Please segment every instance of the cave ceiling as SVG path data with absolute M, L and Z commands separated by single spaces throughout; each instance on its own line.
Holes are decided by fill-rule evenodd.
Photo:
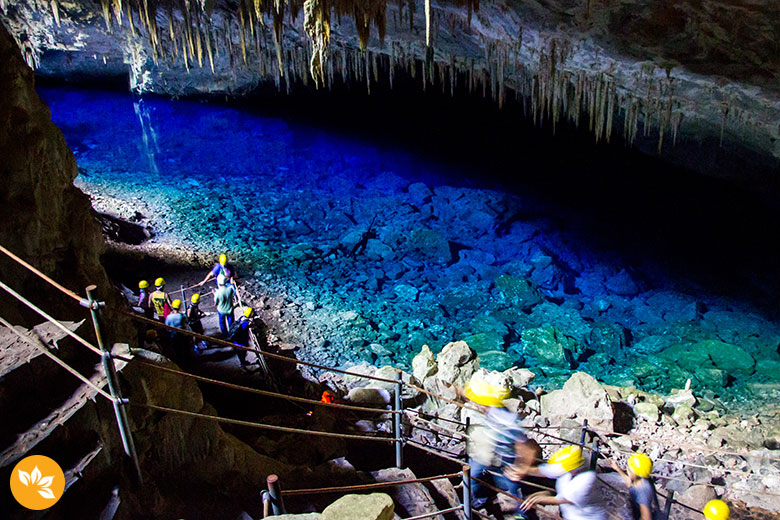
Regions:
M 222 94 L 241 95 L 269 82 L 283 92 L 302 86 L 326 89 L 344 83 L 365 85 L 367 93 L 378 86 L 389 87 L 402 76 L 415 80 L 421 89 L 437 89 L 452 95 L 467 92 L 494 100 L 499 105 L 519 99 L 534 122 L 569 122 L 588 129 L 596 140 L 612 140 L 618 137 L 630 144 L 639 140 L 659 153 L 674 149 L 680 140 L 737 143 L 740 148 L 768 159 L 767 164 L 778 164 L 780 145 L 780 2 L 765 0 L 493 0 L 117 0 L 0 0 L 2 19 L 17 40 L 28 63 L 42 75 L 58 78 L 128 76 L 132 90 L 170 95 Z

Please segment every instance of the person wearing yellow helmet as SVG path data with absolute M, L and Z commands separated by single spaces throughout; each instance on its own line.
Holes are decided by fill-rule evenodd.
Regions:
M 470 421 L 467 440 L 467 449 L 472 477 L 482 480 L 492 479 L 498 487 L 514 496 L 522 497 L 519 480 L 533 463 L 536 453 L 524 430 L 520 426 L 520 418 L 504 406 L 504 401 L 510 397 L 510 389 L 507 381 L 502 374 L 489 372 L 483 369 L 473 374 L 469 382 L 463 390 L 461 394 L 471 402 L 471 407 L 481 413 L 469 413 Z M 472 505 L 475 509 L 479 509 L 487 503 L 489 496 L 486 489 L 478 482 L 472 479 L 471 486 L 473 500 Z M 507 474 L 510 468 L 514 471 L 513 478 L 509 478 Z M 517 518 L 525 518 L 520 510 L 515 513 Z
M 172 353 L 174 360 L 180 362 L 185 361 L 189 351 L 190 337 L 175 331 L 169 331 L 169 335 L 172 349 Z M 187 329 L 187 319 L 182 310 L 182 300 L 176 299 L 171 304 L 172 311 L 168 315 L 165 320 L 165 324 L 171 327 L 175 327 L 181 329 Z
M 254 316 L 254 309 L 250 307 L 245 307 L 241 316 L 230 331 L 230 340 L 239 347 L 244 347 L 235 349 L 241 367 L 244 368 L 248 365 L 246 361 L 247 353 L 247 349 L 249 346 L 250 334 L 250 330 Z
M 145 316 L 151 318 L 151 310 L 149 306 L 149 295 L 148 291 L 149 285 L 148 281 L 142 280 L 138 282 L 139 292 L 138 300 L 136 306 Z
M 235 288 L 231 285 L 225 284 L 225 278 L 221 273 L 217 277 L 217 289 L 214 293 L 214 302 L 218 315 L 218 324 L 223 337 L 227 338 L 229 335 L 229 331 L 234 321 L 234 311 L 236 296 Z
M 627 464 L 627 472 L 623 472 L 615 460 L 610 460 L 611 467 L 622 477 L 629 489 L 629 504 L 632 520 L 651 520 L 659 515 L 660 509 L 655 488 L 650 478 L 653 467 L 652 460 L 646 454 L 637 452 L 629 456 Z
M 149 307 L 154 310 L 155 318 L 162 322 L 164 322 L 170 312 L 172 303 L 168 294 L 164 291 L 165 281 L 161 276 L 155 280 L 155 289 L 149 296 Z
M 223 276 L 227 285 L 231 285 L 237 277 L 237 271 L 232 263 L 228 262 L 227 255 L 223 253 L 220 255 L 218 260 L 206 276 L 198 285 L 202 285 L 210 280 L 215 279 L 220 275 Z
M 575 445 L 571 445 L 558 450 L 548 459 L 547 463 L 528 471 L 528 474 L 539 475 L 556 479 L 556 495 L 552 496 L 548 490 L 532 494 L 521 505 L 522 510 L 527 511 L 539 505 L 559 505 L 561 515 L 564 520 L 606 520 L 607 514 L 605 509 L 601 502 L 601 496 L 595 471 L 588 470 L 584 460 L 581 447 Z
M 730 516 L 730 510 L 728 506 L 724 501 L 717 499 L 713 499 L 706 504 L 702 512 L 707 520 L 729 520 Z

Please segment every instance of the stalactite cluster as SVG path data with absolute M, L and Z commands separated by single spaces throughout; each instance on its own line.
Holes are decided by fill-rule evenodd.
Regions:
M 659 152 L 670 138 L 675 145 L 686 110 L 696 111 L 676 97 L 676 81 L 669 68 L 664 75 L 652 65 L 644 66 L 632 80 L 639 87 L 630 91 L 620 87 L 613 70 L 589 68 L 570 62 L 575 49 L 569 40 L 552 38 L 543 44 L 524 42 L 522 28 L 516 36 L 492 40 L 482 37 L 483 56 L 459 57 L 436 47 L 441 30 L 451 37 L 470 33 L 471 13 L 479 8 L 478 0 L 448 0 L 451 4 L 467 10 L 448 10 L 442 18 L 442 6 L 423 0 L 425 40 L 394 40 L 388 47 L 384 43 L 388 12 L 388 0 L 237 0 L 227 4 L 232 11 L 215 10 L 214 0 L 100 0 L 103 21 L 107 32 L 127 34 L 133 63 L 143 63 L 147 55 L 155 64 L 168 63 L 190 69 L 207 65 L 215 75 L 230 70 L 249 69 L 288 93 L 295 84 L 332 88 L 335 81 L 350 86 L 364 84 L 367 92 L 383 81 L 391 88 L 399 74 L 419 82 L 422 89 L 438 88 L 452 96 L 461 91 L 492 98 L 501 108 L 512 91 L 528 117 L 539 125 L 550 125 L 553 133 L 562 119 L 579 126 L 587 126 L 597 141 L 613 139 L 615 121 L 622 118 L 624 142 L 631 144 L 641 136 L 657 135 Z M 414 30 L 415 0 L 399 0 L 390 13 L 394 31 Z M 738 122 L 744 132 L 758 124 L 737 109 L 731 110 L 734 99 L 722 99 L 721 140 L 728 123 Z M 340 24 L 343 17 L 353 18 L 358 41 L 331 43 L 332 16 Z M 60 23 L 62 0 L 33 0 L 38 10 Z M 378 51 L 368 47 L 372 24 L 377 29 Z M 296 21 L 303 10 L 302 32 Z

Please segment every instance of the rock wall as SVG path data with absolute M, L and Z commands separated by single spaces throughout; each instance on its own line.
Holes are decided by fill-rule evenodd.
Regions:
M 103 250 L 103 238 L 94 218 L 88 197 L 72 185 L 78 173 L 76 161 L 61 132 L 52 122 L 50 111 L 34 90 L 34 74 L 23 59 L 14 40 L 4 27 L 0 24 L 0 90 L 4 93 L 0 98 L 0 239 L 1 244 L 75 292 L 83 295 L 86 285 L 95 284 L 99 289 L 98 296 L 118 304 L 99 258 Z M 0 270 L 4 282 L 58 318 L 84 318 L 86 311 L 71 300 L 54 290 L 4 255 L 0 255 Z M 13 322 L 28 325 L 39 323 L 39 319 L 3 293 L 0 297 L 1 315 Z M 108 322 L 116 325 L 118 320 L 109 313 Z

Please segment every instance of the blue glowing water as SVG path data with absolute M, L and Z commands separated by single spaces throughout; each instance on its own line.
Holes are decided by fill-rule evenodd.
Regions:
M 748 383 L 780 379 L 780 327 L 740 304 L 680 285 L 640 259 L 627 270 L 623 255 L 591 248 L 571 222 L 561 227 L 555 215 L 510 219 L 528 205 L 521 196 L 465 180 L 482 178 L 481 172 L 458 171 L 394 145 L 373 142 L 231 106 L 157 98 L 138 99 L 128 94 L 63 88 L 39 89 L 77 158 L 81 174 L 77 183 L 94 195 L 111 195 L 149 214 L 167 239 L 215 254 L 223 251 L 260 274 L 274 274 L 274 290 L 285 287 L 288 309 L 313 345 L 308 356 L 334 365 L 357 361 L 405 366 L 424 343 L 437 350 L 450 341 L 467 339 L 487 366 L 501 370 L 513 365 L 530 366 L 551 384 L 561 383 L 574 370 L 583 369 L 610 383 L 666 391 L 692 378 L 700 388 L 728 397 L 749 391 Z M 354 248 L 372 221 L 376 235 L 361 248 Z M 731 369 L 736 359 L 742 368 L 736 375 Z

